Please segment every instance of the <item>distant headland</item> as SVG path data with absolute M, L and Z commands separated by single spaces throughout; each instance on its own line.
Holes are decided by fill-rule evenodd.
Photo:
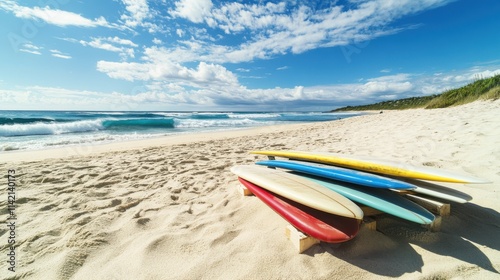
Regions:
M 443 93 L 436 95 L 417 97 L 413 97 L 395 100 L 385 101 L 373 104 L 356 106 L 348 106 L 339 108 L 331 111 L 331 112 L 352 111 L 381 110 L 395 110 L 419 108 L 431 109 L 436 108 L 442 108 L 469 103 L 478 100 L 496 99 L 500 98 L 500 74 L 489 78 L 477 80 L 465 86 L 455 89 L 449 90 Z

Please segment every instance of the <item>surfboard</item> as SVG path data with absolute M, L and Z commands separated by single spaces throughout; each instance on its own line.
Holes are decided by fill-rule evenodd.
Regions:
M 356 204 L 343 196 L 335 192 L 313 182 L 305 178 L 278 170 L 255 165 L 239 165 L 231 167 L 231 171 L 238 176 L 262 188 L 303 205 L 328 213 L 350 218 L 359 219 L 363 219 L 363 212 Z
M 436 181 L 458 183 L 490 183 L 486 180 L 467 175 L 449 172 L 440 169 L 420 166 L 413 166 L 408 164 L 381 160 L 354 156 L 349 156 L 341 154 L 315 152 L 289 151 L 251 151 L 252 154 L 256 154 L 308 161 L 329 164 L 349 168 L 360 170 L 373 173 L 388 175 L 399 177 Z
M 417 187 L 409 183 L 361 171 L 315 163 L 294 161 L 290 160 L 285 161 L 275 160 L 268 160 L 266 161 L 262 161 L 256 162 L 256 164 L 271 167 L 275 167 L 312 175 L 359 185 L 376 188 L 409 190 Z
M 421 194 L 443 200 L 459 203 L 466 203 L 472 199 L 472 197 L 466 193 L 459 191 L 455 189 L 440 185 L 428 182 L 408 179 L 404 180 L 416 186 L 416 188 L 407 193 L 414 194 Z
M 317 210 L 298 203 L 268 191 L 240 177 L 239 181 L 257 197 L 293 226 L 304 233 L 321 241 L 331 243 L 338 243 L 350 240 L 356 235 L 359 230 L 361 220 L 335 215 Z
M 434 215 L 424 208 L 418 205 L 390 190 L 386 189 L 366 188 L 361 186 L 343 182 L 335 181 L 311 175 L 301 174 L 301 176 L 338 193 L 353 201 L 373 208 L 383 212 L 409 221 L 421 224 L 431 224 L 435 218 Z M 293 174 L 297 174 L 296 172 L 292 172 Z

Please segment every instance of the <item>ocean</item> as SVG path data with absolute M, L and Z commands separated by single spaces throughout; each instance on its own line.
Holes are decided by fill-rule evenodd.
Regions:
M 175 134 L 222 130 L 228 130 L 279 124 L 331 121 L 359 115 L 355 113 L 288 112 L 135 112 L 58 111 L 0 111 L 0 151 L 27 150 L 34 150 L 75 145 L 86 145 L 132 140 L 144 139 Z

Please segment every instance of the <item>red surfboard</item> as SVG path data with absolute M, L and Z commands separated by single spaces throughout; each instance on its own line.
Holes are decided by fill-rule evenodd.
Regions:
M 256 185 L 241 178 L 238 178 L 240 182 L 256 196 L 287 221 L 293 226 L 304 233 L 321 241 L 331 243 L 338 243 L 347 241 L 353 238 L 359 230 L 361 221 L 356 219 L 344 217 L 328 213 L 311 208 L 298 203 L 268 191 Z

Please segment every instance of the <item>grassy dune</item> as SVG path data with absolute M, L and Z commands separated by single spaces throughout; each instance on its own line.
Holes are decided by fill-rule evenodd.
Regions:
M 431 109 L 434 108 L 442 108 L 464 104 L 478 100 L 496 99 L 500 98 L 500 75 L 498 75 L 490 78 L 478 80 L 465 86 L 455 89 L 450 90 L 438 95 L 419 97 L 414 97 L 396 100 L 386 101 L 373 104 L 358 106 L 347 106 L 332 110 L 332 112 L 347 111 L 380 110 L 402 109 L 421 108 Z

